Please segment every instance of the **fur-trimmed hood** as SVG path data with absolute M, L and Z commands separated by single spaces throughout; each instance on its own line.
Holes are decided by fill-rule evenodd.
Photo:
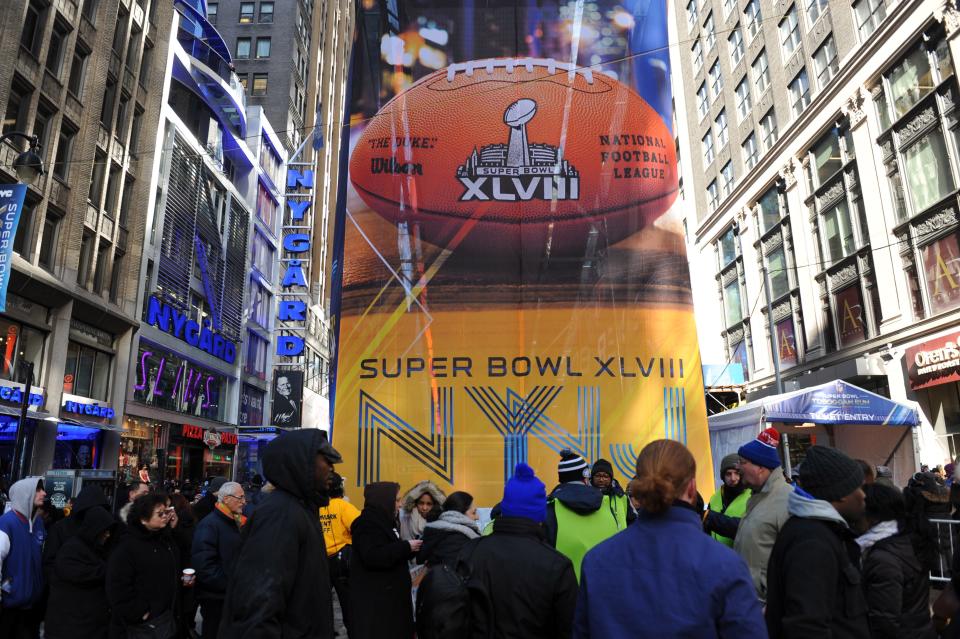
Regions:
M 433 498 L 437 505 L 442 506 L 446 498 L 444 493 L 432 482 L 427 479 L 418 483 L 405 494 L 402 508 L 409 513 L 415 508 L 415 504 L 418 498 L 428 492 Z

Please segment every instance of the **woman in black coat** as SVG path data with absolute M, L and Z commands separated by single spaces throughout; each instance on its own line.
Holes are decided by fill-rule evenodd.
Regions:
M 83 522 L 76 534 L 70 538 L 59 548 L 51 569 L 49 597 L 45 622 L 45 638 L 50 639 L 107 639 L 110 616 L 105 584 L 107 568 L 107 544 L 117 524 L 112 514 L 101 506 L 95 506 L 86 510 Z
M 434 566 L 444 563 L 452 565 L 463 546 L 471 539 L 475 539 L 480 536 L 477 524 L 478 518 L 473 498 L 469 493 L 458 491 L 449 495 L 444 502 L 439 518 L 427 524 L 423 534 L 423 545 L 417 556 L 417 562 Z
M 895 488 L 878 484 L 865 486 L 868 530 L 856 539 L 862 550 L 862 579 L 868 605 L 868 618 L 873 639 L 935 639 L 937 635 L 932 624 L 929 607 L 929 571 L 937 556 L 937 538 L 929 533 L 926 520 L 915 522 L 907 515 L 902 494 Z
M 181 581 L 180 572 L 180 551 L 173 537 L 170 524 L 175 512 L 163 494 L 149 493 L 134 500 L 128 515 L 128 532 L 109 559 L 106 584 L 111 613 L 111 637 L 117 639 L 125 638 L 129 627 L 147 623 L 165 629 L 155 636 L 167 635 L 164 639 L 172 638 L 177 633 L 176 612 Z
M 350 570 L 350 603 L 352 610 L 353 626 L 350 631 L 350 639 L 412 639 L 414 632 L 411 580 L 407 561 L 420 549 L 423 542 L 419 540 L 404 541 L 400 539 L 396 518 L 400 503 L 400 485 L 392 482 L 378 482 L 367 485 L 364 491 L 365 504 L 361 514 L 351 526 L 353 549 Z

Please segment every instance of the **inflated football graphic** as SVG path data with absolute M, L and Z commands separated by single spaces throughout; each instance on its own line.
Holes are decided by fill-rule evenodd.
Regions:
M 350 180 L 363 201 L 388 221 L 418 223 L 421 238 L 437 245 L 480 254 L 549 253 L 569 257 L 582 256 L 591 236 L 612 244 L 648 225 L 667 210 L 678 192 L 674 140 L 660 115 L 630 87 L 602 73 L 547 59 L 490 59 L 452 65 L 426 76 L 385 105 L 369 123 L 356 144 L 350 162 Z

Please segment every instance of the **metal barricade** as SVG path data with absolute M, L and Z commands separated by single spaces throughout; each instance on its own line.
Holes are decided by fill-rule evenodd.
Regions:
M 929 519 L 930 523 L 935 527 L 938 541 L 938 564 L 935 570 L 931 571 L 930 576 L 931 582 L 949 582 L 951 577 L 951 569 L 954 550 L 957 543 L 957 536 L 960 529 L 960 520 L 936 519 Z

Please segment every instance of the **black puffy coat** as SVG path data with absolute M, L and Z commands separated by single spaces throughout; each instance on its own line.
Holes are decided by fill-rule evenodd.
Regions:
M 49 639 L 107 639 L 110 619 L 109 604 L 106 593 L 107 547 L 98 543 L 97 539 L 104 531 L 116 529 L 117 524 L 113 515 L 105 508 L 97 506 L 88 509 L 78 533 L 67 540 L 56 554 L 56 559 L 51 573 L 49 597 L 45 622 L 45 636 Z
M 473 581 L 485 593 L 492 610 L 492 621 L 482 597 L 474 597 L 472 609 L 474 639 L 493 637 L 500 639 L 566 639 L 571 636 L 578 591 L 577 581 L 571 561 L 548 544 L 542 526 L 530 519 L 502 516 L 494 521 L 491 536 L 469 541 L 461 555 L 468 557 Z
M 111 553 L 108 564 L 106 587 L 112 616 L 111 621 L 113 637 L 126 637 L 126 626 L 142 623 L 144 614 L 149 613 L 148 619 L 155 618 L 164 613 L 176 609 L 180 587 L 180 557 L 179 548 L 169 527 L 157 532 L 148 531 L 137 521 L 128 526 L 128 531 L 116 549 Z
M 423 537 L 423 544 L 417 555 L 417 563 L 428 564 L 435 566 L 443 563 L 452 565 L 463 547 L 470 539 L 478 537 L 479 533 L 475 523 L 461 513 L 443 513 L 438 520 L 428 523 L 424 530 Z
M 767 574 L 767 598 L 765 614 L 770 639 L 810 639 L 820 637 L 834 639 L 870 639 L 870 632 L 867 617 L 867 603 L 861 584 L 862 580 L 859 568 L 860 551 L 849 529 L 839 522 L 793 516 L 782 527 L 770 556 Z
M 366 506 L 351 527 L 353 552 L 350 567 L 350 604 L 352 608 L 352 625 L 350 632 L 350 639 L 413 639 L 414 628 L 411 580 L 407 560 L 413 556 L 408 542 L 400 539 L 393 519 L 380 508 Z
M 52 577 L 57 553 L 67 540 L 78 534 L 84 521 L 85 514 L 92 508 L 99 506 L 105 509 L 109 509 L 110 505 L 101 488 L 96 485 L 88 485 L 83 487 L 73 502 L 73 506 L 70 515 L 56 523 L 49 531 L 42 552 L 42 563 L 45 575 L 49 582 Z
M 331 584 L 323 534 L 317 510 L 328 503 L 324 487 L 316 486 L 315 473 L 316 455 L 325 444 L 324 432 L 313 428 L 283 433 L 267 446 L 262 459 L 264 474 L 275 488 L 269 499 L 264 500 L 244 527 L 234 575 L 227 588 L 219 634 L 224 639 L 300 638 L 325 639 L 334 637 Z
M 212 513 L 203 519 L 196 527 L 193 538 L 192 555 L 192 565 L 196 572 L 196 583 L 195 587 L 198 599 L 224 599 L 234 569 L 236 557 L 240 547 L 241 531 L 236 521 L 216 508 Z
M 929 575 L 916 554 L 910 535 L 901 533 L 879 541 L 864 554 L 862 563 L 863 583 L 868 605 L 868 618 L 873 639 L 936 639 L 937 635 L 932 626 L 929 608 Z

